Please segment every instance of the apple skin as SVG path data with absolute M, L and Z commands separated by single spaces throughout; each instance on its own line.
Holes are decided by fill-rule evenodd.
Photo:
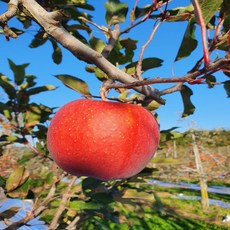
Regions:
M 70 174 L 78 176 L 87 176 L 103 180 L 128 178 L 137 174 L 143 170 L 156 151 L 159 143 L 160 136 L 158 124 L 152 114 L 147 110 L 140 106 L 115 102 L 100 101 L 89 99 L 79 99 L 66 104 L 58 111 L 52 119 L 48 129 L 47 138 L 48 148 L 52 157 L 59 167 Z

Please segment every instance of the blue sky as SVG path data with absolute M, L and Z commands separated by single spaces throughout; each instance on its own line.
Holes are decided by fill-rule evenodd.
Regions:
M 59 65 L 54 64 L 51 57 L 52 53 L 52 47 L 50 43 L 46 43 L 44 46 L 34 49 L 28 47 L 36 31 L 39 27 L 35 24 L 34 27 L 30 27 L 27 32 L 15 40 L 11 39 L 8 43 L 3 36 L 0 36 L 0 72 L 5 74 L 12 79 L 12 72 L 10 71 L 7 59 L 9 58 L 16 64 L 31 63 L 27 69 L 27 74 L 32 74 L 37 76 L 38 85 L 51 84 L 59 87 L 57 90 L 37 95 L 32 98 L 32 100 L 53 107 L 59 107 L 72 100 L 80 98 L 79 94 L 67 88 L 63 85 L 52 75 L 61 74 L 69 74 L 80 78 L 87 82 L 93 95 L 98 95 L 99 89 L 101 83 L 92 75 L 85 71 L 85 63 L 76 59 L 69 51 L 62 49 L 64 55 L 62 63 Z M 188 86 L 193 90 L 194 94 L 191 99 L 196 108 L 194 115 L 182 119 L 181 115 L 183 111 L 183 104 L 179 93 L 163 96 L 167 101 L 166 105 L 160 107 L 157 111 L 162 129 L 168 129 L 174 126 L 178 126 L 182 132 L 192 127 L 200 129 L 230 128 L 229 116 L 230 112 L 229 100 L 221 84 L 213 88 L 215 89 L 210 89 L 205 85 Z M 173 63 L 178 50 L 187 24 L 182 22 L 180 23 L 166 23 L 162 24 L 156 33 L 154 39 L 144 55 L 144 57 L 157 57 L 164 60 L 163 66 L 146 72 L 144 77 L 151 78 L 159 76 L 162 77 L 172 77 L 172 69 L 174 69 L 175 76 L 181 76 L 187 73 L 202 55 L 200 44 L 189 58 Z M 153 21 L 149 20 L 147 23 L 143 24 L 130 33 L 123 36 L 124 37 L 130 36 L 134 39 L 141 40 L 136 53 L 137 60 L 141 46 L 146 42 L 152 29 Z M 89 3 L 95 6 L 96 10 L 93 14 L 95 21 L 98 25 L 106 25 L 104 18 L 104 6 L 105 1 L 96 1 L 90 0 Z M 104 36 L 98 29 L 92 27 L 94 36 L 99 37 Z M 221 73 L 215 75 L 219 81 L 229 80 Z M 6 8 L 6 4 L 0 3 L 0 13 L 3 13 Z M 19 25 L 16 19 L 12 19 L 9 26 Z M 161 89 L 170 86 L 163 84 L 155 86 Z M 145 5 L 151 1 L 146 0 L 142 0 L 140 4 Z M 183 2 L 184 6 L 188 5 L 191 1 L 185 0 L 179 2 Z M 218 55 L 224 55 L 220 52 L 214 52 L 213 59 Z M 199 39 L 200 33 L 198 26 L 196 32 L 197 39 Z M 174 1 L 169 4 L 169 8 L 177 6 L 173 2 L 179 1 Z M 122 24 L 121 27 L 125 28 L 128 24 Z M 130 4 L 136 1 L 125 1 Z M 2 93 L 0 90 L 0 101 L 2 98 Z M 110 96 L 114 95 L 111 92 Z

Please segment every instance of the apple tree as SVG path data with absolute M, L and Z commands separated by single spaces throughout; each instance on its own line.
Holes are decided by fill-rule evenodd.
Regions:
M 154 113 L 162 105 L 166 104 L 165 96 L 179 91 L 184 107 L 182 117 L 190 116 L 196 110 L 191 100 L 192 88 L 199 84 L 206 85 L 215 91 L 215 84 L 221 84 L 229 97 L 230 95 L 230 35 L 230 2 L 226 0 L 193 0 L 186 6 L 180 7 L 180 1 L 173 1 L 178 7 L 171 7 L 170 0 L 160 0 L 146 1 L 146 5 L 137 0 L 131 3 L 127 1 L 111 0 L 101 2 L 101 7 L 105 7 L 105 26 L 98 25 L 97 18 L 93 17 L 94 3 L 90 4 L 85 0 L 47 0 L 1 0 L 1 4 L 8 3 L 8 10 L 0 15 L 1 36 L 5 37 L 7 43 L 16 38 L 20 39 L 34 24 L 39 28 L 28 45 L 32 48 L 39 48 L 49 42 L 52 46 L 53 50 L 51 55 L 54 63 L 61 65 L 64 49 L 70 51 L 74 57 L 85 64 L 85 71 L 102 83 L 97 96 L 91 93 L 86 82 L 79 77 L 63 73 L 54 76 L 71 89 L 76 91 L 86 98 L 95 98 L 103 100 L 113 100 L 123 103 L 131 103 L 141 105 Z M 29 222 L 39 216 L 43 219 L 50 229 L 70 229 L 77 228 L 92 229 L 96 226 L 107 229 L 128 229 L 132 226 L 146 226 L 151 229 L 156 223 L 160 223 L 164 228 L 168 230 L 173 218 L 165 211 L 159 198 L 145 182 L 154 175 L 154 168 L 148 167 L 130 179 L 109 181 L 105 182 L 87 177 L 78 178 L 70 175 L 58 168 L 52 159 L 47 148 L 46 136 L 49 122 L 57 109 L 33 102 L 33 95 L 59 89 L 50 84 L 39 86 L 36 82 L 36 76 L 28 74 L 26 69 L 29 63 L 18 65 L 12 60 L 8 60 L 13 75 L 12 79 L 0 72 L 0 85 L 5 94 L 0 99 L 0 127 L 2 132 L 0 138 L 0 150 L 4 151 L 16 143 L 26 146 L 25 152 L 18 154 L 17 165 L 11 174 L 1 174 L 0 184 L 8 197 L 26 199 L 32 199 L 33 205 L 24 218 L 15 222 L 7 220 L 3 223 L 10 229 L 16 229 L 24 225 L 33 225 Z M 180 25 L 183 20 L 187 25 L 174 61 L 177 62 L 189 56 L 200 47 L 200 59 L 194 61 L 193 69 L 188 69 L 183 76 L 166 78 L 148 76 L 147 71 L 165 65 L 160 57 L 146 57 L 145 53 L 160 27 L 165 23 L 172 23 Z M 132 32 L 138 33 L 138 28 L 148 22 L 152 23 L 149 35 L 143 36 L 142 47 L 138 49 L 140 41 L 136 40 Z M 146 215 L 153 212 L 153 206 L 155 211 L 166 216 L 153 220 Z M 11 23 L 10 18 L 16 18 L 22 24 L 16 27 Z M 217 72 L 222 73 L 227 80 L 219 82 Z M 110 97 L 111 90 L 117 93 Z M 138 220 L 139 215 L 143 216 L 143 220 Z M 180 222 L 175 216 L 174 223 Z M 219 56 L 214 56 L 216 51 L 219 51 Z M 196 28 L 200 33 L 195 33 Z

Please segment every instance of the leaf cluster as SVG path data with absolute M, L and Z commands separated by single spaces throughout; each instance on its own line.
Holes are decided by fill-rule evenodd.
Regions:
M 13 79 L 8 78 L 8 77 L 1 73 L 0 74 L 0 86 L 5 93 L 5 99 L 0 100 L 0 109 L 1 119 L 5 122 L 1 122 L 3 132 L 1 135 L 0 139 L 2 143 L 11 143 L 15 142 L 22 143 L 27 143 L 27 135 L 45 140 L 47 128 L 45 124 L 49 121 L 50 117 L 53 113 L 54 108 L 51 108 L 45 105 L 36 103 L 31 101 L 31 97 L 37 94 L 48 91 L 54 90 L 57 88 L 52 85 L 36 86 L 36 81 L 35 83 L 36 76 L 32 75 L 28 75 L 25 70 L 28 64 L 16 65 L 13 61 L 9 60 L 9 66 L 13 73 Z

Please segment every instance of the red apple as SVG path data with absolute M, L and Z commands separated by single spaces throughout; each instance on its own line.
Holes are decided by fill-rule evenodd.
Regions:
M 87 176 L 104 180 L 123 178 L 128 178 L 140 172 L 147 164 L 154 154 L 159 144 L 159 127 L 153 115 L 143 107 L 135 105 L 112 102 L 100 101 L 88 99 L 82 99 L 73 101 L 63 106 L 55 115 L 51 121 L 48 131 L 48 148 L 54 160 L 62 169 L 71 174 L 79 176 Z

